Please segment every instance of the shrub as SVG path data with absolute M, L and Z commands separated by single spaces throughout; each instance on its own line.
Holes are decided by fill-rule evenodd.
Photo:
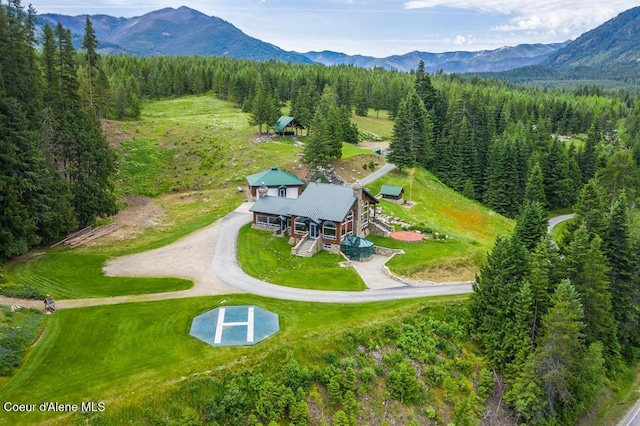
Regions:
M 420 402 L 424 397 L 424 390 L 417 377 L 416 372 L 412 365 L 409 362 L 403 361 L 394 368 L 389 374 L 387 378 L 387 386 L 392 398 L 398 400 L 402 403 L 413 404 Z
M 24 309 L 13 312 L 9 307 L 2 307 L 2 312 L 3 316 L 0 316 L 0 358 L 0 375 L 5 376 L 11 375 L 14 369 L 20 365 L 27 346 L 31 344 L 39 334 L 44 326 L 45 317 L 44 313 L 33 309 Z
M 0 294 L 8 297 L 12 297 L 24 299 L 44 299 L 45 295 L 39 291 L 36 287 L 26 284 L 21 284 L 17 285 L 12 285 L 0 286 Z

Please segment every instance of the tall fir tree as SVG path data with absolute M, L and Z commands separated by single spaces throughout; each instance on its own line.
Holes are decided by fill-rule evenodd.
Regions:
M 492 364 L 498 368 L 503 369 L 514 360 L 520 348 L 518 342 L 514 342 L 511 337 L 520 328 L 515 316 L 519 290 L 522 282 L 528 273 L 529 256 L 526 249 L 516 238 L 498 238 L 495 245 L 486 262 L 480 269 L 480 273 L 472 285 L 473 291 L 470 308 L 475 337 L 482 343 Z
M 636 195 L 640 193 L 640 171 L 630 151 L 615 151 L 608 159 L 606 166 L 597 172 L 596 177 L 603 188 L 610 197 L 610 206 L 612 210 L 616 201 L 620 193 L 624 191 L 628 199 L 635 200 Z
M 582 176 L 585 183 L 595 176 L 597 169 L 597 149 L 603 138 L 599 123 L 599 122 L 596 118 L 593 122 L 589 130 L 584 150 L 581 155 L 579 164 Z
M 555 290 L 549 310 L 544 316 L 542 322 L 543 333 L 533 355 L 529 357 L 507 396 L 507 400 L 520 416 L 528 422 L 535 423 L 566 425 L 575 424 L 577 418 L 596 398 L 604 380 L 604 362 L 600 343 L 585 346 L 583 335 L 583 310 L 578 294 L 569 280 L 562 280 Z
M 620 346 L 617 339 L 617 325 L 612 311 L 611 294 L 609 288 L 609 270 L 606 263 L 606 258 L 601 250 L 601 239 L 597 234 L 591 240 L 584 224 L 575 231 L 570 245 L 563 259 L 563 275 L 570 280 L 579 294 L 584 310 L 585 334 L 585 340 L 587 344 L 601 342 L 605 350 L 608 368 L 612 372 L 617 369 L 620 355 Z
M 425 164 L 429 164 L 433 156 L 432 136 L 433 129 L 430 120 L 422 102 L 414 91 L 411 91 L 400 105 L 397 116 L 395 119 L 392 139 L 389 148 L 389 161 L 396 165 L 400 170 L 407 167 L 411 167 L 418 162 Z
M 636 301 L 640 295 L 636 278 L 638 263 L 631 240 L 627 197 L 623 189 L 615 203 L 604 239 L 604 251 L 607 257 L 610 270 L 610 284 L 612 309 L 618 325 L 618 337 L 624 354 L 629 358 L 634 352 L 634 347 L 639 344 L 638 317 Z
M 96 71 L 98 67 L 99 56 L 97 52 L 98 43 L 92 23 L 91 19 L 87 16 L 85 22 L 85 30 L 82 42 L 82 47 L 85 51 L 87 66 L 89 97 L 89 105 L 91 108 L 95 108 L 94 101 L 94 83 Z
M 515 238 L 519 240 L 529 251 L 533 251 L 547 233 L 548 223 L 543 209 L 538 202 L 525 201 L 522 208 L 522 211 L 518 217 L 514 233 Z
M 546 197 L 544 187 L 544 181 L 541 168 L 539 162 L 536 162 L 531 169 L 527 179 L 527 182 L 525 188 L 525 193 L 524 197 L 525 201 L 534 202 L 538 202 L 544 209 L 546 206 Z

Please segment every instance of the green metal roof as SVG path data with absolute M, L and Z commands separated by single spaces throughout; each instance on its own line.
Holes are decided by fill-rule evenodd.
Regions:
M 303 185 L 304 182 L 294 175 L 290 173 L 280 170 L 276 167 L 271 168 L 271 169 L 248 176 L 247 180 L 250 186 L 260 186 L 263 184 L 267 186 L 296 185 Z
M 275 124 L 271 127 L 277 130 L 281 131 L 285 129 L 294 119 L 294 117 L 282 116 L 281 116 L 276 124 Z
M 386 185 L 382 185 L 380 192 L 381 195 L 396 196 L 400 196 L 403 191 L 403 188 L 398 186 Z

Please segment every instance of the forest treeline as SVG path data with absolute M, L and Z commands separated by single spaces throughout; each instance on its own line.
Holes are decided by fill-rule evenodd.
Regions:
M 115 97 L 120 106 L 107 108 L 123 117 L 139 113 L 139 100 L 160 98 L 213 91 L 219 98 L 233 102 L 249 115 L 261 133 L 277 120 L 284 106 L 310 131 L 304 158 L 311 166 L 323 166 L 340 157 L 339 147 L 330 142 L 356 141 L 357 129 L 348 123 L 348 116 L 388 111 L 395 120 L 396 130 L 390 160 L 402 168 L 416 164 L 426 167 L 452 188 L 508 216 L 516 217 L 525 196 L 526 184 L 537 164 L 540 168 L 546 193 L 545 206 L 552 209 L 572 206 L 581 187 L 591 176 L 594 161 L 605 161 L 607 152 L 633 144 L 639 129 L 633 123 L 640 113 L 640 104 L 636 95 L 625 92 L 608 93 L 596 87 L 581 87 L 572 91 L 550 90 L 517 87 L 500 81 L 438 73 L 430 76 L 420 64 L 413 73 L 390 72 L 380 69 L 367 70 L 348 66 L 329 67 L 271 62 L 259 62 L 217 57 L 129 57 L 116 55 L 103 57 L 103 70 L 120 95 Z M 567 136 L 588 133 L 596 142 L 598 153 L 586 152 L 582 146 L 566 144 L 554 136 Z
M 31 247 L 56 240 L 60 235 L 81 225 L 93 224 L 97 217 L 115 213 L 116 205 L 113 193 L 113 177 L 116 171 L 114 154 L 107 146 L 94 104 L 99 94 L 95 87 L 98 77 L 97 40 L 89 24 L 83 42 L 86 52 L 83 63 L 78 62 L 70 31 L 59 25 L 55 28 L 45 27 L 41 50 L 36 49 L 35 12 L 31 7 L 25 11 L 18 0 L 13 0 L 0 8 L 0 259 L 23 253 Z M 88 97 L 81 92 L 82 75 L 88 77 Z

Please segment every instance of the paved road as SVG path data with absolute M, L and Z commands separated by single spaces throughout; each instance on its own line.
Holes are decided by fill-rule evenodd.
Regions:
M 565 215 L 557 216 L 549 219 L 548 224 L 548 232 L 552 232 L 551 231 L 555 226 L 564 221 L 571 219 L 576 215 L 573 214 L 567 214 Z
M 624 419 L 619 422 L 617 426 L 640 426 L 640 399 L 634 406 L 627 414 Z
M 366 185 L 376 180 L 386 174 L 395 169 L 396 168 L 395 164 L 387 163 L 379 169 L 368 175 L 359 180 L 362 185 Z

